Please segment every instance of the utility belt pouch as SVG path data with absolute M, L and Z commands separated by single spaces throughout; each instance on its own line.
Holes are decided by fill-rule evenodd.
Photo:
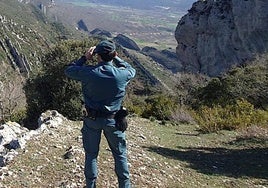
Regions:
M 97 116 L 97 111 L 89 108 L 85 106 L 82 112 L 83 112 L 83 116 L 87 118 L 89 118 L 93 120 L 96 120 Z
M 122 106 L 118 112 L 117 111 L 114 118 L 116 123 L 116 128 L 121 131 L 124 132 L 128 127 L 128 125 L 127 118 L 126 118 L 128 115 L 129 114 L 127 109 L 123 107 Z

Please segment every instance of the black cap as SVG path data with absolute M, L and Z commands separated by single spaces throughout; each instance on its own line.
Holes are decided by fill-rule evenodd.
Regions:
M 94 50 L 93 54 L 94 53 L 101 54 L 107 54 L 111 52 L 114 52 L 116 49 L 115 43 L 113 41 L 109 40 L 104 40 L 102 41 L 98 44 Z

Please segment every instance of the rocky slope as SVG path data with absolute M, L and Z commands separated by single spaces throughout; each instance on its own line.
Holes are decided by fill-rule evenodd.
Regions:
M 19 3 L 17 0 L 4 0 L 0 2 L 0 62 L 1 66 L 0 73 L 0 108 L 1 114 L 0 121 L 6 115 L 10 115 L 15 108 L 20 109 L 25 105 L 25 103 L 22 84 L 29 75 L 32 70 L 40 65 L 40 53 L 49 48 L 51 42 L 55 36 L 51 31 L 51 27 L 46 24 L 43 15 L 38 15 L 36 9 L 23 3 Z M 45 34 L 50 32 L 50 36 Z
M 207 188 L 230 187 L 256 188 L 268 186 L 267 175 L 267 143 L 267 128 L 260 132 L 264 139 L 259 143 L 254 131 L 250 131 L 254 136 L 252 142 L 244 138 L 237 138 L 238 133 L 230 131 L 223 131 L 216 134 L 200 134 L 196 129 L 196 125 L 162 126 L 159 122 L 135 117 L 129 117 L 129 128 L 127 132 L 129 163 L 133 188 L 162 188 L 167 187 L 198 188 L 202 187 Z M 83 173 L 84 155 L 80 130 L 83 123 L 70 121 L 55 111 L 48 111 L 41 116 L 39 121 L 40 129 L 33 131 L 28 131 L 13 123 L 8 123 L 0 127 L 1 133 L 6 130 L 11 134 L 5 134 L 0 140 L 0 159 L 5 158 L 5 164 L 0 166 L 0 188 L 9 188 L 28 187 L 41 188 L 46 187 L 73 188 L 84 187 L 84 177 Z M 112 155 L 107 143 L 103 136 L 98 160 L 99 168 L 99 176 L 96 187 L 111 188 L 116 188 L 117 184 Z M 3 155 L 3 150 L 8 151 L 7 155 Z
M 179 58 L 179 62 L 184 68 L 187 71 L 206 74 L 212 76 L 217 76 L 229 69 L 233 66 L 242 64 L 253 58 L 257 54 L 262 53 L 268 50 L 268 1 L 258 0 L 201 0 L 196 2 L 188 12 L 179 22 L 175 32 L 175 36 L 178 44 L 176 51 Z
M 3 137 L 0 143 L 0 160 L 0 183 L 0 187 L 6 188 L 13 187 L 81 187 L 85 184 L 84 179 L 83 170 L 84 152 L 82 146 L 82 140 L 80 131 L 81 127 L 81 122 L 73 122 L 68 120 L 56 111 L 48 111 L 40 116 L 39 122 L 40 128 L 34 131 L 28 131 L 24 128 L 20 128 L 18 124 L 9 122 L 1 127 Z M 143 127 L 139 127 L 131 118 L 130 123 L 132 126 L 129 131 L 131 132 L 128 138 L 129 142 L 129 164 L 132 169 L 132 180 L 136 187 L 165 187 L 165 184 L 177 182 L 176 174 L 173 174 L 171 165 L 167 162 L 164 164 L 155 157 L 150 156 L 149 152 L 141 147 L 147 142 L 155 145 L 160 139 L 152 134 L 152 130 L 148 129 L 145 136 Z M 102 138 L 99 162 L 100 165 L 98 187 L 117 187 L 117 182 L 113 168 L 113 160 L 111 152 L 104 137 Z M 137 122 L 148 124 L 149 120 L 140 120 Z M 175 166 L 176 170 L 180 166 Z M 147 134 L 151 135 L 149 138 Z M 19 166 L 19 169 L 15 169 Z

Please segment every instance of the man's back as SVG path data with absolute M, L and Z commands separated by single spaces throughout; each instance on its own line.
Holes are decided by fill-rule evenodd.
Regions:
M 67 68 L 65 72 L 67 76 L 82 82 L 82 90 L 86 106 L 98 110 L 112 112 L 119 110 L 124 96 L 126 87 L 130 79 L 135 76 L 135 70 L 127 63 L 123 61 L 118 57 L 113 61 L 120 67 L 115 67 L 112 62 L 101 62 L 96 66 L 80 66 L 75 64 Z
M 127 85 L 130 79 L 134 77 L 136 72 L 134 68 L 129 64 L 120 59 L 117 55 L 115 44 L 111 41 L 104 40 L 100 42 L 97 46 L 89 48 L 85 55 L 78 60 L 74 62 L 65 70 L 65 74 L 69 77 L 75 80 L 81 81 L 82 85 L 82 90 L 84 97 L 86 108 L 88 113 L 85 116 L 83 122 L 82 134 L 83 146 L 85 150 L 85 165 L 84 172 L 86 179 L 86 187 L 91 188 L 96 188 L 96 180 L 98 175 L 97 160 L 102 131 L 103 132 L 108 142 L 115 161 L 115 171 L 118 178 L 119 187 L 129 188 L 131 185 L 128 167 L 125 131 L 118 128 L 117 123 L 116 112 L 120 109 Z M 98 65 L 94 66 L 84 66 L 87 60 L 92 58 L 94 54 L 97 54 Z

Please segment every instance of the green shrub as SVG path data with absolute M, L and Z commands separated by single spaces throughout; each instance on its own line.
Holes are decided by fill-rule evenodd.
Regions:
M 223 107 L 219 105 L 216 105 L 212 107 L 204 106 L 201 107 L 193 113 L 194 118 L 199 125 L 202 132 L 213 132 L 225 129 L 226 130 L 242 129 L 254 125 L 263 126 L 267 126 L 268 122 L 268 117 L 267 119 L 268 111 L 258 110 L 254 109 L 254 106 L 245 100 L 237 100 L 235 104 L 227 105 Z
M 177 106 L 177 104 L 176 100 L 172 97 L 171 96 L 157 95 L 158 96 L 153 96 L 145 100 L 146 104 L 145 109 L 142 114 L 143 117 L 148 118 L 152 116 L 159 120 L 170 120 L 172 112 L 176 110 Z
M 225 75 L 221 77 L 211 79 L 209 83 L 205 87 L 201 87 L 192 93 L 191 92 L 190 102 L 189 102 L 194 109 L 198 109 L 199 107 L 204 105 L 210 107 L 217 105 L 224 106 L 232 104 L 237 100 L 243 98 L 252 104 L 257 108 L 262 109 L 268 109 L 268 56 L 262 57 L 262 61 L 259 59 L 255 62 L 244 67 L 237 67 L 231 70 Z
M 10 119 L 11 121 L 16 122 L 20 124 L 22 124 L 23 120 L 26 118 L 27 114 L 26 109 L 19 109 L 21 110 L 17 110 L 15 113 L 11 114 Z
M 193 108 L 197 108 L 201 106 L 207 106 L 211 107 L 216 104 L 226 105 L 227 104 L 231 102 L 232 98 L 230 95 L 229 91 L 228 86 L 224 84 L 220 78 L 213 78 L 208 84 L 207 86 L 200 88 L 199 89 L 195 91 L 195 97 L 192 102 L 192 106 Z
M 139 105 L 127 104 L 127 106 L 126 106 L 128 110 L 131 114 L 135 114 L 139 116 L 143 113 L 143 109 L 141 105 Z
M 139 116 L 141 116 L 145 108 L 146 104 L 146 103 L 142 97 L 140 96 L 131 95 L 130 97 L 126 98 L 125 102 L 124 100 L 124 105 L 128 110 L 130 113 L 135 114 Z
M 243 98 L 245 99 L 258 108 L 264 109 L 268 107 L 268 63 L 264 64 L 257 63 L 241 68 L 236 68 L 230 71 L 226 77 L 222 80 L 223 84 L 227 86 L 229 90 L 228 91 L 232 97 L 232 98 L 236 99 Z
M 27 102 L 27 114 L 28 118 L 34 121 L 38 118 L 41 113 L 49 109 L 58 111 L 65 116 L 71 119 L 76 120 L 80 118 L 81 114 L 81 99 L 82 101 L 81 87 L 80 83 L 77 82 L 66 77 L 64 73 L 64 70 L 69 63 L 78 58 L 86 52 L 84 51 L 91 46 L 96 45 L 97 41 L 93 40 L 81 41 L 65 41 L 55 46 L 51 51 L 44 55 L 42 59 L 43 64 L 42 71 L 38 74 L 30 78 L 27 82 L 25 86 L 25 91 Z
M 149 119 L 151 122 L 155 122 L 156 120 L 156 118 L 152 116 L 150 116 Z

